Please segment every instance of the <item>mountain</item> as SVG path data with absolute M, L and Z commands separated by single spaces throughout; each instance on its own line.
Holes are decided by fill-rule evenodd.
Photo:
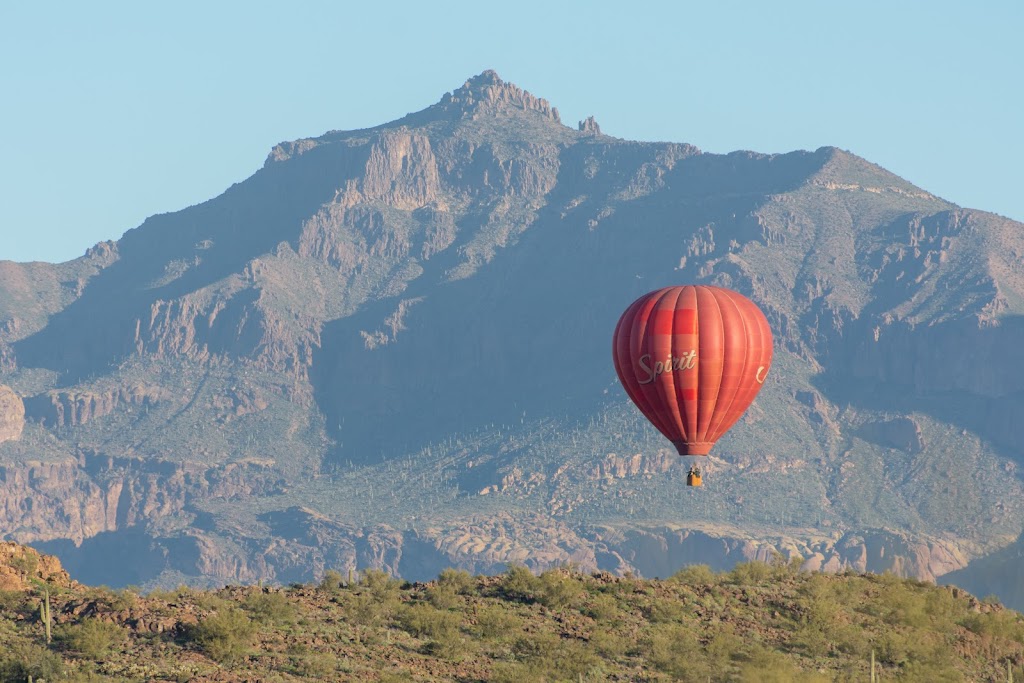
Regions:
M 1017 350 L 1024 327 L 1024 225 L 992 214 L 957 207 L 846 151 L 707 154 L 688 144 L 635 142 L 604 135 L 592 118 L 570 129 L 550 104 L 486 71 L 422 111 L 371 129 L 337 132 L 277 145 L 257 173 L 205 203 L 159 216 L 65 264 L 0 264 L 0 445 L 0 535 L 57 554 L 80 579 L 119 585 L 311 580 L 329 569 L 379 567 L 411 579 L 430 578 L 445 566 L 494 573 L 517 561 L 538 569 L 569 561 L 585 568 L 663 577 L 694 561 L 725 569 L 740 560 L 800 555 L 809 569 L 885 571 L 934 580 L 1010 547 L 1024 532 L 1024 486 L 1020 479 L 1024 365 Z M 629 403 L 615 377 L 608 348 L 616 319 L 633 298 L 663 285 L 695 282 L 737 288 L 765 310 L 777 341 L 772 372 L 754 406 L 713 452 L 702 490 L 684 487 L 685 465 Z M 1022 575 L 1012 572 L 988 591 L 1010 596 Z

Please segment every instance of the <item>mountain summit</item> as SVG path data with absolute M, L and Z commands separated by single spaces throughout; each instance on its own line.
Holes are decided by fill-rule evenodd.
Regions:
M 537 568 L 570 561 L 584 567 L 664 577 L 690 561 L 726 567 L 741 559 L 800 554 L 807 569 L 889 570 L 932 580 L 1009 546 L 1024 531 L 1024 487 L 1019 477 L 1024 364 L 1016 361 L 1024 310 L 1023 225 L 987 213 L 959 208 L 848 152 L 832 148 L 781 154 L 707 154 L 688 144 L 634 142 L 602 135 L 594 119 L 570 129 L 547 102 L 485 71 L 425 109 L 388 124 L 279 144 L 260 171 L 205 203 L 151 219 L 63 265 L 0 263 L 0 383 L 11 388 L 3 405 L 22 406 L 0 448 L 1 535 L 55 553 L 81 580 L 143 584 L 307 579 L 329 568 L 382 567 L 411 578 L 434 576 L 444 565 L 491 572 L 518 561 Z M 713 452 L 702 491 L 685 491 L 682 462 L 627 401 L 609 358 L 610 336 L 620 312 L 644 291 L 679 283 L 707 283 L 738 289 L 766 311 L 778 344 L 772 374 L 751 410 Z
M 463 116 L 497 112 L 522 111 L 535 112 L 557 123 L 561 123 L 557 110 L 550 105 L 548 101 L 537 97 L 511 83 L 504 82 L 494 70 L 487 70 L 467 80 L 464 85 L 450 94 L 446 94 L 434 108 L 439 107 L 445 111 L 460 111 Z

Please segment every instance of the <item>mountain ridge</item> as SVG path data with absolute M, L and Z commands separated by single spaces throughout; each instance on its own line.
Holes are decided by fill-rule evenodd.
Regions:
M 1022 534 L 1016 392 L 1024 391 L 1024 366 L 989 367 L 983 358 L 1012 348 L 1024 306 L 1020 224 L 951 204 L 850 153 L 831 147 L 781 154 L 709 154 L 684 143 L 633 142 L 564 126 L 551 104 L 485 71 L 429 107 L 388 124 L 276 145 L 261 170 L 207 202 L 157 217 L 63 265 L 0 263 L 0 380 L 23 398 L 27 421 L 20 439 L 0 443 L 0 536 L 58 547 L 64 561 L 84 568 L 120 538 L 148 570 L 131 581 L 275 579 L 346 563 L 402 568 L 450 563 L 493 571 L 531 551 L 537 568 L 582 557 L 588 567 L 625 571 L 672 562 L 676 524 L 703 531 L 688 542 L 722 563 L 781 549 L 821 565 L 872 567 L 933 579 L 1011 543 Z M 680 280 L 740 289 L 764 309 L 777 339 L 776 369 L 757 402 L 708 463 L 710 485 L 698 495 L 679 498 L 679 466 L 666 464 L 659 438 L 629 407 L 614 378 L 605 343 L 620 309 L 649 289 Z M 36 498 L 62 510 L 62 519 L 50 520 L 24 502 Z M 949 481 L 942 469 L 969 467 L 975 476 Z M 326 528 L 327 548 L 302 530 Z

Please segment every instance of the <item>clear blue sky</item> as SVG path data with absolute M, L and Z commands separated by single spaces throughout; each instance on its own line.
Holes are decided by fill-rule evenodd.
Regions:
M 627 139 L 686 141 L 712 153 L 746 149 L 775 153 L 833 144 L 854 152 L 953 202 L 1024 220 L 1024 40 L 1024 2 L 731 2 L 616 3 L 547 2 L 380 3 L 306 2 L 284 3 L 0 2 L 0 142 L 0 259 L 61 261 L 76 257 L 99 240 L 115 239 L 153 213 L 172 211 L 213 197 L 258 169 L 272 145 L 280 141 L 375 125 L 423 108 L 486 68 L 552 102 L 570 125 L 593 113 L 606 133 Z

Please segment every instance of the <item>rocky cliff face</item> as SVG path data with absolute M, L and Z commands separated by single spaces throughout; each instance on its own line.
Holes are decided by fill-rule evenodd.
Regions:
M 485 572 L 519 561 L 538 568 L 568 561 L 587 567 L 665 576 L 686 561 L 725 566 L 737 560 L 799 553 L 808 568 L 886 570 L 933 579 L 1005 546 L 1024 532 L 1024 487 L 1019 477 L 1024 364 L 1016 362 L 1024 312 L 1023 233 L 1018 223 L 951 204 L 848 152 L 832 148 L 786 154 L 707 154 L 687 144 L 631 142 L 607 136 L 592 118 L 570 129 L 549 103 L 486 71 L 425 109 L 386 125 L 277 144 L 258 173 L 208 202 L 158 217 L 66 264 L 0 264 L 0 382 L 0 504 L 0 536 L 44 546 L 99 583 L 308 579 L 328 568 L 381 566 L 410 577 L 429 577 L 448 564 Z M 608 359 L 608 338 L 622 309 L 646 290 L 686 281 L 737 288 L 765 310 L 777 342 L 775 366 L 757 402 L 706 461 L 707 485 L 697 492 L 684 486 L 685 467 L 626 401 Z
M 20 397 L 9 387 L 0 384 L 0 442 L 19 439 L 24 428 L 25 408 Z

